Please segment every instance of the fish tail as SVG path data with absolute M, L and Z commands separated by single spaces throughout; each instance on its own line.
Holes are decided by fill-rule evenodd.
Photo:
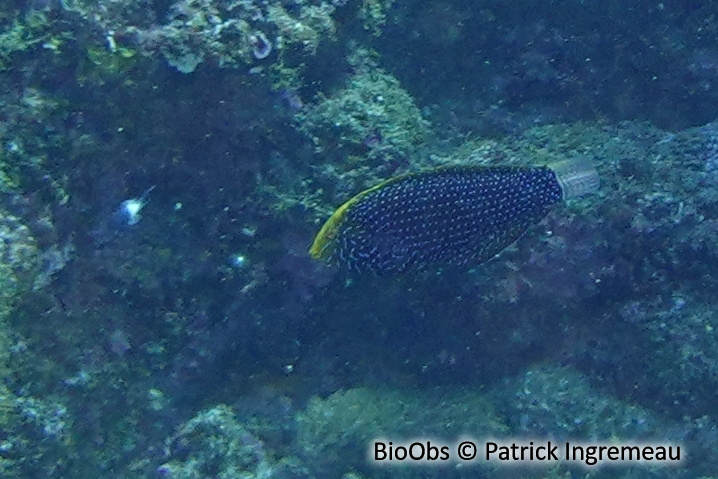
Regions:
M 575 198 L 595 192 L 600 187 L 600 179 L 597 172 L 591 163 L 585 159 L 573 159 L 560 162 L 549 166 L 554 173 L 561 188 L 563 199 L 566 200 Z

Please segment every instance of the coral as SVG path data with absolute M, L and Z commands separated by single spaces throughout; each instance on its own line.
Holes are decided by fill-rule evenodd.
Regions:
M 132 48 L 136 46 L 147 55 L 162 54 L 170 65 L 184 73 L 192 73 L 201 63 L 210 62 L 218 67 L 248 69 L 256 65 L 279 63 L 300 64 L 303 58 L 315 55 L 321 43 L 333 40 L 336 28 L 334 18 L 337 7 L 333 2 L 319 2 L 315 4 L 297 3 L 291 11 L 280 3 L 245 0 L 179 0 L 167 3 L 166 8 L 150 9 L 132 2 L 90 2 L 76 0 L 63 2 L 65 10 L 97 25 L 105 34 L 111 50 Z
M 12 23 L 4 25 L 4 28 L 0 28 L 0 71 L 10 67 L 13 58 L 17 53 L 22 52 L 45 45 L 45 48 L 52 48 L 53 45 L 48 26 L 50 22 L 44 12 L 34 10 L 29 12 L 21 19 L 14 19 Z
M 598 393 L 579 372 L 568 368 L 548 366 L 533 366 L 516 377 L 504 380 L 494 391 L 499 415 L 504 416 L 514 435 L 533 437 L 551 437 L 560 440 L 581 440 L 604 441 L 614 438 L 635 440 L 646 439 L 657 440 L 665 430 L 665 424 L 644 407 L 627 404 L 609 395 Z
M 364 28 L 376 36 L 380 35 L 388 20 L 387 16 L 387 12 L 391 9 L 395 2 L 395 0 L 363 0 L 361 6 L 360 15 Z
M 197 479 L 206 477 L 260 479 L 291 477 L 302 478 L 304 474 L 299 466 L 294 465 L 291 461 L 280 461 L 275 464 L 265 449 L 263 443 L 253 435 L 239 422 L 230 408 L 222 404 L 202 411 L 179 428 L 178 432 L 167 441 L 167 461 L 156 470 L 160 477 L 170 479 Z
M 86 50 L 86 60 L 82 66 L 82 71 L 77 73 L 80 78 L 92 80 L 96 83 L 101 83 L 107 80 L 117 79 L 124 80 L 130 75 L 131 69 L 135 67 L 139 61 L 136 50 L 128 47 L 117 47 L 110 49 L 105 45 L 97 45 L 95 46 L 89 46 Z
M 640 330 L 642 339 L 647 342 L 645 347 L 654 350 L 649 360 L 645 360 L 644 367 L 651 372 L 651 378 L 638 378 L 634 387 L 639 388 L 654 404 L 679 403 L 692 410 L 701 410 L 712 409 L 713 405 L 707 397 L 716 386 L 718 374 L 718 339 L 715 333 L 718 323 L 714 315 L 715 303 L 697 300 L 687 292 L 676 292 L 672 297 L 651 297 L 625 307 L 621 314 L 625 322 Z
M 332 18 L 335 8 L 332 4 L 323 3 L 319 5 L 304 5 L 300 6 L 298 18 L 292 16 L 280 5 L 270 5 L 267 9 L 268 20 L 276 26 L 278 32 L 277 45 L 279 49 L 296 46 L 308 53 L 315 54 L 323 38 L 332 39 L 336 28 Z
M 188 0 L 175 3 L 170 9 L 167 23 L 161 27 L 147 32 L 131 30 L 137 34 L 141 45 L 147 51 L 159 48 L 169 63 L 183 73 L 191 73 L 205 58 L 210 58 L 221 66 L 225 66 L 251 63 L 254 59 L 252 38 L 256 29 L 247 21 L 246 17 L 257 15 L 253 10 L 235 9 L 221 2 L 215 3 L 208 0 Z
M 351 57 L 349 62 L 355 64 L 356 72 L 348 78 L 345 87 L 326 96 L 320 94 L 313 104 L 307 105 L 295 115 L 296 127 L 307 136 L 314 146 L 316 158 L 312 167 L 316 172 L 312 187 L 322 189 L 330 204 L 335 204 L 351 194 L 398 173 L 420 168 L 426 160 L 425 147 L 432 136 L 429 125 L 410 96 L 396 78 L 376 66 L 366 51 L 360 51 Z M 305 191 L 301 196 L 309 196 Z
M 0 389 L 0 422 L 2 429 L 0 444 L 2 455 L 0 459 L 0 474 L 9 479 L 27 477 L 40 472 L 49 477 L 66 472 L 69 461 L 69 446 L 73 440 L 69 430 L 72 426 L 67 408 L 58 397 L 48 397 L 41 400 L 33 397 L 14 397 L 3 385 Z
M 381 169 L 382 173 L 390 174 L 392 162 L 412 162 L 429 137 L 429 126 L 410 96 L 393 76 L 371 64 L 365 64 L 347 82 L 347 87 L 319 100 L 298 114 L 296 119 L 300 130 L 306 133 L 313 142 L 317 153 L 334 160 L 335 164 L 342 168 L 342 162 L 347 163 L 353 157 L 374 167 Z
M 619 4 L 606 8 L 587 6 L 577 15 L 569 9 L 557 12 L 545 5 L 536 9 L 531 19 L 522 18 L 523 3 L 483 5 L 479 8 L 469 8 L 461 0 L 433 0 L 425 1 L 397 2 L 387 16 L 394 28 L 383 28 L 383 36 L 372 43 L 405 84 L 412 84 L 418 103 L 436 106 L 439 113 L 432 119 L 436 124 L 443 123 L 439 117 L 445 113 L 443 130 L 451 127 L 480 134 L 513 132 L 536 124 L 604 117 L 617 121 L 634 118 L 645 118 L 662 127 L 674 131 L 713 120 L 715 112 L 706 105 L 715 105 L 716 50 L 694 32 L 714 31 L 713 11 L 705 4 L 692 8 L 677 4 L 656 15 L 651 9 L 626 10 Z M 591 30 L 589 24 L 597 19 L 612 19 L 599 31 Z M 640 34 L 630 27 L 643 22 L 657 28 Z M 385 2 L 368 0 L 361 4 L 366 9 Z M 633 75 L 634 68 L 643 71 L 645 75 Z
M 0 318 L 4 318 L 15 303 L 19 295 L 31 289 L 36 277 L 40 271 L 40 262 L 41 254 L 35 241 L 28 227 L 23 224 L 20 219 L 8 213 L 0 210 Z
M 457 390 L 426 390 L 416 391 L 396 389 L 381 389 L 357 388 L 337 392 L 326 398 L 313 398 L 298 418 L 297 435 L 297 445 L 309 468 L 322 477 L 338 477 L 344 473 L 355 471 L 371 473 L 370 477 L 400 477 L 393 475 L 398 472 L 392 469 L 388 475 L 375 476 L 382 471 L 370 467 L 366 460 L 367 449 L 373 439 L 384 438 L 403 440 L 419 437 L 430 438 L 448 443 L 456 440 L 460 435 L 465 434 L 475 437 L 487 437 L 499 435 L 505 432 L 505 428 L 481 393 L 469 389 Z M 411 475 L 401 477 L 416 477 Z

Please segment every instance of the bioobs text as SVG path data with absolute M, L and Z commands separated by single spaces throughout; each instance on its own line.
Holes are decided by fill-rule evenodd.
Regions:
M 406 444 L 396 445 L 390 441 L 374 441 L 371 453 L 371 460 L 376 461 L 398 462 L 405 461 L 446 461 L 450 459 L 449 447 L 444 445 L 434 445 L 429 441 L 417 441 Z
M 372 441 L 369 451 L 369 461 L 380 464 L 442 464 L 452 460 L 463 463 L 474 462 L 486 462 L 509 465 L 550 464 L 562 461 L 579 464 L 589 467 L 598 467 L 608 464 L 666 466 L 675 465 L 681 462 L 681 446 L 677 444 L 645 443 L 576 443 L 568 441 L 559 443 L 550 440 L 528 441 L 482 441 L 478 442 L 465 438 L 454 445 L 446 445 L 437 440 L 419 439 L 409 442 L 394 442 L 383 439 Z

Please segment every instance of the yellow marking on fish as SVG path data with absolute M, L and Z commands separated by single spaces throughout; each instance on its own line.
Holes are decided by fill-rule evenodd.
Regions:
M 388 183 L 392 182 L 407 175 L 400 176 L 386 180 L 355 195 L 340 206 L 324 224 L 316 236 L 309 251 L 310 256 L 316 260 L 326 260 L 330 257 L 332 252 L 329 248 L 336 237 L 345 215 L 348 209 L 370 193 L 383 187 Z

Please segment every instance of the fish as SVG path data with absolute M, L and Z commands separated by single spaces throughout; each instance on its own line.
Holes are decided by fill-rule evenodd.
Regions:
M 599 188 L 600 182 L 597 172 L 587 160 L 569 160 L 548 166 L 445 166 L 402 175 L 386 180 L 357 194 L 341 205 L 321 227 L 308 252 L 313 259 L 340 265 L 352 271 L 385 274 L 423 270 L 429 267 L 478 265 L 494 257 L 517 239 L 531 226 L 541 221 L 555 204 L 593 192 Z

